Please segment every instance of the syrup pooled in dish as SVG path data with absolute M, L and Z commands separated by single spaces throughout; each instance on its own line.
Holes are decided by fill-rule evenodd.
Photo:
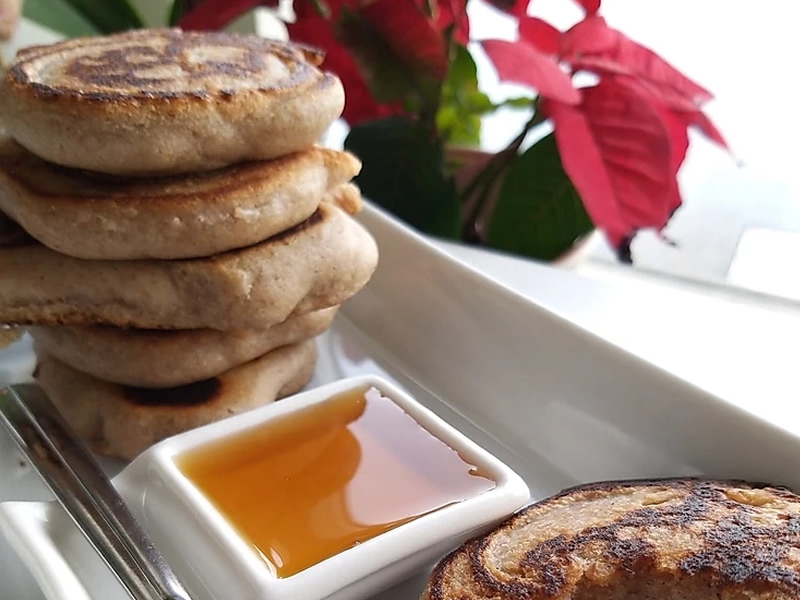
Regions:
M 350 391 L 236 436 L 181 455 L 176 460 L 179 469 L 199 488 L 217 509 L 261 555 L 279 577 L 288 577 L 347 549 L 426 514 L 493 489 L 496 484 L 374 388 Z

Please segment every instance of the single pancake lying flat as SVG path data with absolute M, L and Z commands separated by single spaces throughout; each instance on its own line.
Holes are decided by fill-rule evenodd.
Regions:
M 64 256 L 37 244 L 0 249 L 0 324 L 49 325 L 106 325 L 143 329 L 263 329 L 282 322 L 289 317 L 341 304 L 361 289 L 368 281 L 377 265 L 378 251 L 375 241 L 363 226 L 337 207 L 323 203 L 315 214 L 305 222 L 258 245 L 208 258 L 171 261 L 87 261 Z
M 521 511 L 486 536 L 472 540 L 441 561 L 434 571 L 422 600 L 664 600 L 796 600 L 800 595 L 800 497 L 786 490 L 738 482 L 677 479 L 669 480 L 610 482 L 573 488 Z
M 42 244 L 63 254 L 79 258 L 105 260 L 168 259 L 203 257 L 258 243 L 305 220 L 313 214 L 326 194 L 348 193 L 358 198 L 358 190 L 348 183 L 359 172 L 360 164 L 352 155 L 318 147 L 269 161 L 245 163 L 210 172 L 155 179 L 138 179 L 97 176 L 52 165 L 34 156 L 7 137 L 0 136 L 0 208 Z M 0 219 L 0 244 L 5 229 Z
M 244 161 L 268 159 L 304 149 L 314 144 L 343 110 L 344 92 L 339 79 L 318 69 L 323 54 L 306 47 L 252 36 L 212 32 L 182 32 L 176 29 L 144 29 L 101 37 L 78 38 L 48 46 L 24 48 L 4 75 L 0 100 L 9 134 L 27 149 L 44 159 L 61 165 L 114 174 L 170 174 L 208 170 Z
M 74 368 L 102 380 L 126 385 L 144 387 L 174 387 L 209 378 L 263 355 L 276 348 L 314 338 L 329 327 L 338 310 L 338 306 L 289 318 L 284 322 L 264 330 L 238 330 L 227 332 L 205 329 L 173 331 L 122 329 L 111 327 L 33 327 L 28 330 L 39 349 Z
M 311 379 L 316 361 L 316 348 L 313 340 L 283 347 L 213 378 L 185 386 L 162 390 L 128 387 L 107 383 L 75 370 L 42 352 L 37 351 L 38 364 L 35 375 L 37 381 L 78 435 L 96 452 L 130 460 L 150 446 L 168 437 L 269 403 L 299 391 Z

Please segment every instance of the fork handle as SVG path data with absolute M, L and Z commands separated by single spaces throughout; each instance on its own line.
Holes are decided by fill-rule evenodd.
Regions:
M 164 558 L 136 521 L 123 500 L 84 444 L 77 437 L 41 388 L 32 384 L 21 384 L 0 390 L 0 420 L 22 452 L 35 468 L 64 509 L 132 597 L 136 600 L 190 600 L 190 597 Z

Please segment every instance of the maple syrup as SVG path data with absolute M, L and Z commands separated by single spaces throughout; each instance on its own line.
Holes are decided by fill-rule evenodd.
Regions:
M 426 430 L 391 400 L 372 387 L 345 393 L 253 429 L 178 456 L 175 464 L 254 548 L 278 577 L 289 577 L 325 559 L 430 512 L 493 489 L 496 483 L 468 463 L 454 450 Z

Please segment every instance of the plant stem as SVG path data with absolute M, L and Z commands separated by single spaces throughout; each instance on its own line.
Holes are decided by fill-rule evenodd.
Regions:
M 485 209 L 489 195 L 496 181 L 509 167 L 531 129 L 542 122 L 544 118 L 538 110 L 538 99 L 534 103 L 534 113 L 525 125 L 520 133 L 506 148 L 494 155 L 486 165 L 467 185 L 462 195 L 463 201 L 462 224 L 462 239 L 467 242 L 479 244 L 483 243 L 482 234 L 478 229 L 479 221 L 485 220 L 487 216 Z

